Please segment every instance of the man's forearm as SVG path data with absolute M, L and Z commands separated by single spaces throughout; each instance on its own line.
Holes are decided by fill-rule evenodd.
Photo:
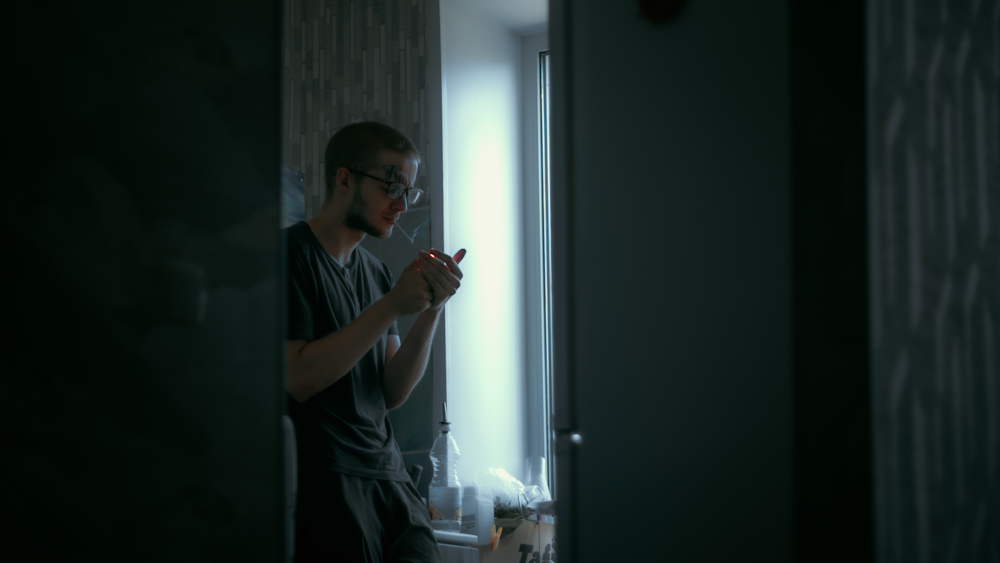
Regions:
M 386 365 L 383 380 L 383 391 L 388 409 L 395 409 L 402 405 L 421 378 L 426 368 L 433 338 L 442 309 L 429 309 L 420 314 L 398 350 Z
M 309 343 L 294 351 L 290 347 L 286 380 L 286 388 L 289 394 L 298 401 L 304 401 L 337 381 L 349 372 L 382 336 L 397 317 L 397 313 L 387 299 L 383 298 L 370 306 L 358 317 L 342 329 L 324 337 Z

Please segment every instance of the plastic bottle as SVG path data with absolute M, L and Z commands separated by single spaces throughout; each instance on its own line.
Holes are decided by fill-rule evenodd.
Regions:
M 552 499 L 548 485 L 545 457 L 533 456 L 526 459 L 526 471 L 527 475 L 524 491 L 529 500 L 528 508 L 533 513 L 530 520 L 548 523 L 554 523 L 554 516 L 552 512 Z
M 538 491 L 533 491 L 529 496 L 529 501 L 532 500 L 539 502 L 552 500 L 548 485 L 545 458 L 540 456 L 533 456 L 526 459 L 526 475 L 525 488 L 526 494 L 531 487 L 536 487 Z
M 456 442 L 450 432 L 450 424 L 447 419 L 447 405 L 443 402 L 443 419 L 440 424 L 440 431 L 429 453 L 433 467 L 433 474 L 429 489 L 429 508 L 432 526 L 436 529 L 459 531 L 462 518 L 462 489 L 457 476 L 457 469 L 460 453 Z
M 479 545 L 484 545 L 490 543 L 491 537 L 491 527 L 494 523 L 494 503 L 488 491 L 484 491 L 475 485 L 463 487 L 464 492 L 462 500 L 462 518 L 461 533 L 477 536 Z

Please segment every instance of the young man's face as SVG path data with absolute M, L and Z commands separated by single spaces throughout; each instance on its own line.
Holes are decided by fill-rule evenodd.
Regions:
M 414 158 L 383 150 L 380 156 L 379 164 L 367 170 L 360 171 L 385 180 L 383 183 L 364 176 L 354 175 L 355 186 L 345 223 L 350 228 L 362 231 L 375 237 L 386 238 L 390 236 L 394 225 L 400 214 L 408 208 L 404 197 L 393 199 L 386 194 L 390 183 L 401 183 L 411 187 L 416 179 L 418 164 Z

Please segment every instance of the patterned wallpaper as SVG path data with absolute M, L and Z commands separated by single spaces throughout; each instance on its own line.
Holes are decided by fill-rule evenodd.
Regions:
M 408 135 L 423 153 L 427 155 L 426 113 L 426 13 L 423 0 L 285 0 L 285 82 L 283 86 L 285 139 L 282 158 L 283 165 L 303 173 L 305 178 L 305 218 L 312 218 L 324 199 L 323 180 L 324 172 L 323 155 L 327 140 L 341 127 L 357 121 L 374 120 L 394 126 Z M 425 158 L 419 169 L 418 183 L 426 180 L 429 163 Z
M 877 553 L 879 562 L 1000 562 L 1000 215 L 998 84 L 1000 78 L 1000 1 L 868 0 L 868 52 L 870 279 Z

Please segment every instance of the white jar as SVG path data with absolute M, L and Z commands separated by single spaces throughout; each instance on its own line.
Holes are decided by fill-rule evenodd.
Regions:
M 491 540 L 491 527 L 494 522 L 494 504 L 488 493 L 480 490 L 476 485 L 464 487 L 462 503 L 462 519 L 461 532 L 477 536 L 479 545 L 489 544 Z

